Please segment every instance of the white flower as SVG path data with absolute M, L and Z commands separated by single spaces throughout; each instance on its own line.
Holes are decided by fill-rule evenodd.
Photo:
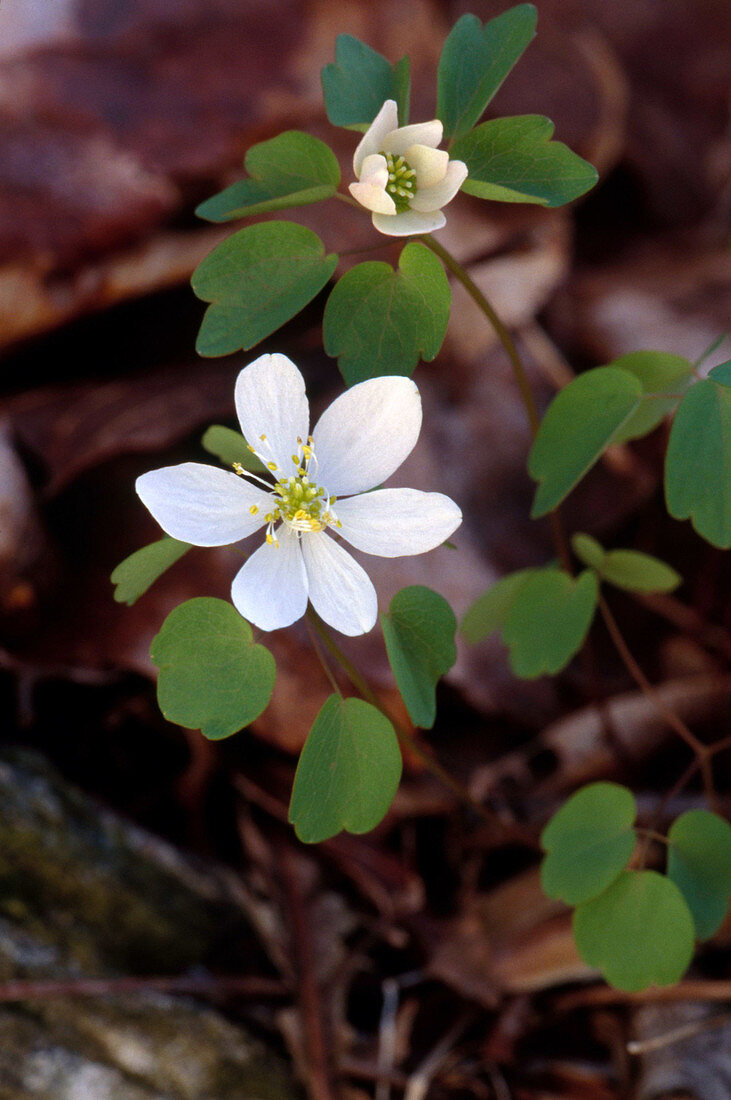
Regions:
M 405 488 L 369 490 L 391 476 L 415 446 L 421 426 L 421 400 L 414 382 L 403 376 L 373 378 L 351 387 L 328 407 L 309 436 L 309 408 L 302 374 L 285 355 L 266 353 L 240 372 L 235 386 L 235 404 L 241 427 L 250 447 L 272 473 L 271 483 L 236 466 L 234 472 L 192 462 L 148 472 L 137 479 L 136 489 L 143 502 L 168 536 L 202 547 L 232 544 L 265 527 L 266 540 L 247 560 L 232 583 L 232 601 L 243 617 L 266 631 L 288 626 L 305 614 L 308 598 L 321 618 L 346 636 L 365 633 L 374 626 L 377 615 L 377 593 L 363 569 L 331 534 L 338 535 L 363 552 L 385 557 L 419 554 L 431 550 L 448 538 L 461 522 L 461 511 L 448 496 Z
M 358 182 L 350 184 L 349 189 L 354 198 L 371 212 L 374 227 L 386 235 L 405 236 L 430 232 L 440 228 L 447 222 L 441 210 L 456 195 L 468 174 L 467 166 L 461 161 L 449 159 L 448 152 L 437 149 L 443 137 L 443 126 L 440 120 L 399 127 L 396 101 L 387 99 L 355 151 L 353 165 Z

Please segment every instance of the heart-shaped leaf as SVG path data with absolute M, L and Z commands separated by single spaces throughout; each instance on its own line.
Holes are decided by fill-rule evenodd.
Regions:
M 694 920 L 678 887 L 656 871 L 624 871 L 603 893 L 579 906 L 574 913 L 573 926 L 576 943 L 582 958 L 591 966 L 598 968 L 611 986 L 627 992 L 639 991 L 653 985 L 664 986 L 673 984 L 681 978 L 692 957 L 694 944 Z
M 536 491 L 531 515 L 535 518 L 545 515 L 557 506 L 594 464 L 639 406 L 642 398 L 642 388 L 637 378 L 629 372 L 612 367 L 600 367 L 586 372 L 569 383 L 551 402 L 530 452 L 528 466 L 530 475 L 541 483 Z
M 520 4 L 483 24 L 475 15 L 465 14 L 457 21 L 444 43 L 438 69 L 437 115 L 444 125 L 445 135 L 456 139 L 467 133 L 479 119 L 502 83 L 536 34 L 537 10 L 532 4 Z
M 457 141 L 451 149 L 451 157 L 466 162 L 469 173 L 461 189 L 479 198 L 496 201 L 531 203 L 557 207 L 569 202 L 588 191 L 597 182 L 598 174 L 595 168 L 562 143 L 551 140 L 555 125 L 546 117 L 535 115 L 494 119 L 482 124 Z
M 642 388 L 643 400 L 640 406 L 613 438 L 616 443 L 638 438 L 649 433 L 668 415 L 672 412 L 692 382 L 694 370 L 693 364 L 684 357 L 664 352 L 650 350 L 633 352 L 622 356 L 612 362 L 610 366 L 630 372 L 638 379 Z
M 386 100 L 393 99 L 397 102 L 399 122 L 403 127 L 408 121 L 410 85 L 410 64 L 407 55 L 393 66 L 384 56 L 350 34 L 341 34 L 336 39 L 335 62 L 324 66 L 321 76 L 326 112 L 331 124 L 351 129 L 366 130 Z
M 731 389 L 707 378 L 693 385 L 681 402 L 674 419 L 666 455 L 665 474 L 665 491 L 668 510 L 675 519 L 690 519 L 696 531 L 715 546 L 725 549 L 731 547 Z
M 669 851 L 667 872 L 670 879 L 679 887 L 694 918 L 698 938 L 702 940 L 711 937 L 724 921 L 731 891 L 731 825 L 717 814 L 703 810 L 690 810 L 678 817 L 668 832 Z
M 570 905 L 582 903 L 603 892 L 623 870 L 631 857 L 635 846 L 634 824 L 636 816 L 636 803 L 633 794 L 625 787 L 609 782 L 597 782 L 584 787 L 572 796 L 552 818 L 542 833 L 541 844 L 547 854 L 540 869 L 543 889 L 549 897 L 559 899 Z
M 228 602 L 213 598 L 195 598 L 179 606 L 169 614 L 151 645 L 151 658 L 159 670 L 157 693 L 161 711 L 168 720 L 187 728 L 198 729 L 209 739 L 220 739 L 235 733 L 259 716 L 268 704 L 275 681 L 275 663 L 271 653 L 262 645 L 254 644 L 251 627 Z
M 315 843 L 329 838 L 343 830 L 358 834 L 372 830 L 385 815 L 395 795 L 401 777 L 402 761 L 398 742 L 392 724 L 375 707 L 359 699 L 332 695 L 321 709 L 309 734 L 299 759 L 288 816 L 300 840 L 306 843 Z
M 432 728 L 436 715 L 436 683 L 454 665 L 457 655 L 455 643 L 456 619 L 448 602 L 440 595 L 425 586 L 410 586 L 400 590 L 391 601 L 388 614 L 381 615 L 381 620 L 389 661 L 411 720 L 420 728 Z
M 310 229 L 290 222 L 270 221 L 241 229 L 219 245 L 200 263 L 192 278 L 192 287 L 198 297 L 211 303 L 205 313 L 196 345 L 199 355 L 206 357 L 226 355 L 241 349 L 248 350 L 297 314 L 327 283 L 338 263 L 335 255 L 326 256 L 322 242 Z
M 602 579 L 624 590 L 647 593 L 672 591 L 682 582 L 682 578 L 672 567 L 652 556 L 639 551 L 618 549 L 607 551 L 594 539 L 589 535 L 578 533 L 572 536 L 572 546 L 577 557 L 587 565 L 594 569 Z
M 196 212 L 199 217 L 217 223 L 256 214 L 315 203 L 334 194 L 340 180 L 339 165 L 333 152 L 325 143 L 306 133 L 295 131 L 286 131 L 267 141 L 252 146 L 247 152 L 244 164 L 250 178 L 239 181 L 199 205 Z
M 346 273 L 335 286 L 326 304 L 323 321 L 323 340 L 326 354 L 338 358 L 338 365 L 347 384 L 351 385 L 369 378 L 392 374 L 411 375 L 420 358 L 429 361 L 437 355 L 443 341 L 449 317 L 451 294 L 447 278 L 440 262 L 430 250 L 418 242 L 410 242 L 402 249 L 397 272 L 386 262 L 372 261 L 359 264 Z
M 166 536 L 161 539 L 136 551 L 120 563 L 111 574 L 111 582 L 117 586 L 114 592 L 115 601 L 132 606 L 140 596 L 144 594 L 160 576 L 186 553 L 191 548 L 190 544 Z
M 588 569 L 575 579 L 559 569 L 550 568 L 536 571 L 520 588 L 506 616 L 502 632 L 503 641 L 509 648 L 510 666 L 518 677 L 529 679 L 546 674 L 553 675 L 567 665 L 583 644 L 595 613 L 599 590 L 595 574 Z
M 460 631 L 467 641 L 473 644 L 477 644 L 494 632 L 501 629 L 519 591 L 531 576 L 540 571 L 533 568 L 527 568 L 504 576 L 477 598 L 465 614 L 460 625 Z

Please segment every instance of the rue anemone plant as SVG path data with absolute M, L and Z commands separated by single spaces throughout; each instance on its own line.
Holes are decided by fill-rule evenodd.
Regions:
M 716 547 L 731 547 L 731 362 L 705 367 L 720 341 L 694 364 L 676 354 L 642 349 L 579 375 L 560 391 L 541 420 L 521 358 L 506 326 L 467 272 L 436 236 L 462 193 L 493 202 L 562 206 L 587 192 L 598 179 L 594 168 L 553 136 L 553 123 L 539 114 L 481 120 L 495 93 L 535 36 L 537 9 L 522 3 L 486 23 L 469 14 L 460 17 L 445 41 L 438 66 L 435 119 L 409 121 L 409 57 L 392 63 L 358 39 L 342 34 L 321 78 L 329 123 L 354 132 L 352 176 L 341 184 L 339 164 L 328 144 L 304 132 L 287 131 L 248 150 L 243 178 L 199 206 L 199 217 L 218 224 L 327 201 L 347 202 L 372 221 L 374 237 L 404 238 L 397 265 L 366 260 L 337 277 L 338 258 L 312 230 L 287 219 L 248 223 L 218 245 L 194 272 L 193 290 L 207 305 L 196 347 L 202 357 L 221 356 L 256 347 L 329 287 L 323 318 L 323 350 L 336 361 L 345 387 L 313 427 L 299 369 L 283 354 L 260 355 L 240 372 L 232 399 L 242 432 L 214 424 L 201 441 L 218 466 L 194 461 L 145 473 L 136 489 L 165 536 L 131 555 L 113 573 L 117 599 L 131 604 L 192 546 L 243 544 L 245 562 L 232 580 L 231 601 L 197 597 L 172 610 L 152 643 L 161 711 L 171 721 L 218 740 L 256 719 L 268 705 L 275 683 L 275 657 L 252 633 L 286 627 L 305 615 L 334 691 L 323 703 L 300 756 L 289 817 L 300 840 L 315 843 L 342 831 L 366 833 L 384 817 L 399 785 L 405 743 L 478 814 L 501 826 L 384 709 L 333 633 L 355 636 L 372 630 L 378 621 L 377 595 L 369 577 L 347 548 L 387 557 L 427 553 L 450 538 L 462 521 L 459 505 L 442 493 L 380 487 L 410 453 L 419 435 L 423 410 L 412 375 L 421 360 L 434 360 L 443 342 L 452 304 L 448 274 L 460 282 L 499 338 L 511 363 L 534 439 L 526 463 L 536 485 L 532 517 L 550 517 L 556 560 L 505 576 L 478 598 L 459 624 L 444 596 L 421 585 L 401 589 L 379 618 L 388 660 L 413 726 L 429 730 L 436 719 L 436 684 L 456 661 L 455 633 L 471 645 L 498 631 L 517 678 L 558 674 L 580 650 L 599 613 L 630 673 L 693 758 L 673 792 L 701 772 L 707 806 L 682 813 L 663 836 L 650 823 L 639 824 L 632 791 L 613 782 L 595 782 L 573 793 L 542 831 L 544 889 L 574 909 L 574 937 L 583 958 L 623 991 L 676 982 L 691 961 L 695 942 L 714 935 L 725 915 L 731 884 L 731 827 L 715 810 L 713 758 L 730 740 L 708 746 L 666 705 L 630 653 L 602 592 L 613 587 L 632 593 L 670 592 L 681 579 L 668 564 L 631 549 L 605 549 L 586 533 L 565 531 L 559 505 L 610 445 L 639 439 L 673 414 L 665 467 L 665 494 L 669 513 Z M 340 664 L 357 694 L 344 698 L 329 667 Z

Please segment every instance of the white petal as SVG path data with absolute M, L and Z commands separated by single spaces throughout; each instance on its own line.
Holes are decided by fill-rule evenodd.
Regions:
M 410 209 L 391 217 L 378 213 L 372 213 L 372 221 L 375 228 L 383 234 L 395 237 L 422 234 L 438 230 L 446 224 L 446 219 L 440 210 L 428 212 L 422 212 Z
M 293 362 L 285 354 L 264 354 L 243 369 L 238 376 L 235 388 L 235 406 L 244 436 L 265 462 L 275 461 L 279 472 L 290 474 L 294 472 L 292 456 L 297 450 L 297 437 L 306 441 L 309 429 L 309 409 L 303 377 Z
M 413 145 L 407 150 L 406 159 L 408 163 L 416 172 L 416 185 L 418 190 L 435 185 L 442 181 L 446 175 L 449 163 L 449 155 L 447 151 L 437 149 L 424 145 Z
M 345 549 L 324 533 L 310 533 L 301 538 L 301 547 L 307 573 L 310 601 L 322 619 L 341 633 L 351 636 L 367 633 L 375 625 L 377 614 L 377 596 L 372 583 L 365 572 Z
M 382 151 L 384 138 L 398 126 L 398 111 L 396 102 L 392 100 L 386 100 L 369 128 L 364 135 L 355 151 L 353 161 L 354 174 L 360 179 L 363 162 L 366 157 Z
M 376 212 L 388 216 L 393 216 L 396 212 L 396 207 L 393 198 L 386 192 L 385 188 L 369 182 L 356 182 L 349 185 L 349 191 L 360 204 L 371 212 Z
M 338 532 L 356 548 L 366 553 L 387 557 L 421 554 L 437 547 L 454 532 L 462 520 L 461 509 L 448 497 L 439 493 L 429 493 L 407 488 L 377 490 L 337 502 L 335 509 L 342 526 Z
M 151 471 L 140 476 L 136 482 L 136 490 L 142 501 L 166 533 L 172 537 L 199 546 L 220 546 L 235 542 L 251 534 L 264 524 L 264 516 L 270 510 L 272 498 L 270 494 L 252 485 L 234 473 L 200 463 L 185 463 Z M 252 506 L 259 510 L 252 515 L 250 510 Z
M 467 165 L 457 159 L 449 162 L 446 175 L 442 181 L 423 189 L 418 186 L 416 194 L 411 201 L 411 209 L 422 212 L 435 211 L 447 204 L 457 194 L 468 174 Z
M 275 535 L 279 543 L 278 547 L 265 542 L 246 562 L 234 579 L 231 592 L 233 603 L 244 618 L 261 629 L 268 631 L 286 627 L 303 616 L 307 606 L 307 576 L 297 535 L 282 524 Z
M 373 488 L 392 474 L 412 450 L 418 438 L 422 419 L 421 400 L 416 386 L 412 380 L 402 376 L 389 376 L 370 379 L 353 386 L 339 397 L 324 411 L 313 432 L 315 453 L 318 461 L 317 480 L 330 495 L 349 495 Z
M 406 155 L 408 149 L 414 145 L 422 145 L 435 148 L 441 143 L 443 134 L 443 125 L 441 121 L 436 119 L 431 121 L 402 127 L 384 135 L 379 150 L 380 151 Z
M 361 183 L 373 183 L 385 189 L 388 180 L 388 169 L 386 159 L 380 154 L 373 154 L 366 157 L 363 162 L 360 179 Z

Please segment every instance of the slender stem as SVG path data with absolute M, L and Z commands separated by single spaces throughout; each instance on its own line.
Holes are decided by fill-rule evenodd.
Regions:
M 333 689 L 334 693 L 338 695 L 342 694 L 333 674 L 320 648 L 320 642 L 314 628 L 309 615 L 306 619 L 306 626 L 309 634 L 313 649 L 328 681 Z
M 517 839 L 515 826 L 509 826 L 475 799 L 464 785 L 447 771 L 423 749 L 411 734 L 383 705 L 363 675 L 340 647 L 325 624 L 311 606 L 307 608 L 307 618 L 327 650 L 340 665 L 352 684 L 362 697 L 384 715 L 392 725 L 401 744 L 417 757 L 427 770 L 442 784 L 493 828 L 509 831 L 513 839 Z M 519 829 L 521 839 L 535 847 L 535 837 Z
M 476 285 L 466 271 L 444 247 L 429 233 L 420 238 L 442 261 L 464 288 L 489 321 L 510 359 L 529 422 L 532 436 L 536 436 L 540 426 L 540 418 L 529 381 L 515 344 L 509 331 L 483 293 Z
M 704 756 L 707 748 L 692 732 L 675 712 L 667 706 L 659 693 L 647 678 L 631 652 L 604 597 L 600 595 L 599 602 L 600 611 L 613 642 L 626 668 L 642 691 L 653 703 L 655 707 L 665 718 L 667 722 L 685 742 L 697 757 Z
M 510 332 L 486 297 L 459 262 L 432 235 L 428 234 L 421 238 L 426 246 L 438 256 L 461 284 L 490 323 L 509 358 L 529 423 L 532 438 L 536 438 L 540 425 L 540 417 L 526 371 Z M 558 510 L 553 510 L 548 517 L 554 546 L 558 559 L 566 572 L 573 574 L 572 560 L 566 537 Z
M 700 768 L 706 797 L 710 805 L 715 807 L 717 799 L 713 779 L 711 759 L 712 754 L 708 747 L 696 737 L 676 712 L 667 706 L 659 693 L 647 678 L 632 654 L 604 597 L 600 596 L 599 605 L 604 622 L 615 646 L 626 668 L 641 690 L 671 727 L 693 752 Z

